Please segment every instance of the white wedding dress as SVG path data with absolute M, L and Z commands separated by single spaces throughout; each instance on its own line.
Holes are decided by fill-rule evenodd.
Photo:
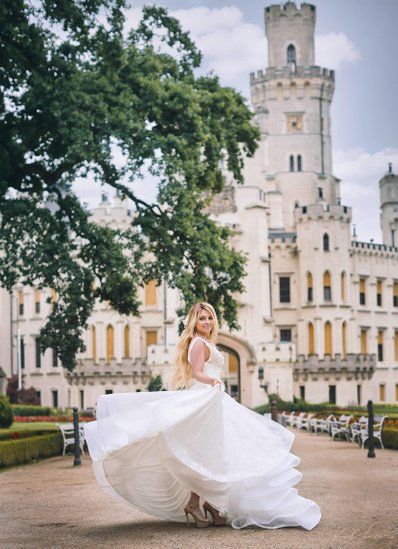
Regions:
M 228 524 L 237 529 L 249 526 L 272 528 L 300 526 L 309 530 L 315 527 L 320 519 L 320 510 L 317 504 L 300 496 L 294 487 L 303 476 L 294 469 L 301 460 L 289 452 L 295 435 L 282 426 L 242 406 L 217 386 L 211 387 L 194 380 L 192 390 L 130 393 L 100 396 L 97 406 L 97 420 L 85 425 L 85 433 L 97 481 L 112 495 L 149 514 L 180 522 L 185 521 L 184 509 L 192 490 L 228 516 Z M 205 373 L 213 377 L 220 377 L 223 356 L 214 345 L 203 339 L 210 350 L 209 360 L 205 364 Z M 188 357 L 195 341 L 195 337 L 191 343 Z

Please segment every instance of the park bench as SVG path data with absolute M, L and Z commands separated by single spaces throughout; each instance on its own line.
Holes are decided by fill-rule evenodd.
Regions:
M 63 439 L 63 450 L 62 455 L 65 455 L 67 447 L 75 444 L 75 440 L 74 427 L 73 423 L 69 423 L 67 424 L 56 424 L 59 428 L 61 432 Z M 84 453 L 85 436 L 84 435 L 84 425 L 82 422 L 79 426 L 79 444 L 81 452 Z
M 330 415 L 326 418 L 316 418 L 312 417 L 310 420 L 310 431 L 311 431 L 316 434 L 319 432 L 325 432 L 329 434 L 330 432 L 331 425 L 331 421 L 336 419 L 333 414 L 328 414 Z
M 356 442 L 360 444 L 361 444 L 361 430 L 365 428 L 369 419 L 365 416 L 361 416 L 359 419 L 350 425 L 350 441 L 354 443 Z
M 297 420 L 297 429 L 301 429 L 305 430 L 310 431 L 311 421 L 314 415 L 313 413 L 308 413 L 310 414 L 306 414 Z
M 374 439 L 378 439 L 380 443 L 382 449 L 385 449 L 382 440 L 382 430 L 383 424 L 385 420 L 389 416 L 377 416 L 374 418 L 373 429 L 373 435 Z M 360 432 L 360 440 L 362 448 L 364 448 L 365 444 L 369 437 L 368 426 L 366 422 Z
M 350 435 L 351 435 L 349 423 L 352 418 L 352 415 L 346 415 L 342 414 L 338 420 L 331 420 L 331 426 L 330 435 L 333 441 L 339 435 L 341 439 L 344 437 L 347 441 L 350 440 Z

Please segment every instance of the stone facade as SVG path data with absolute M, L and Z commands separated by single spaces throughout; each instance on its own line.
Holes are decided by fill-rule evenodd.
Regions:
M 229 173 L 225 172 L 226 189 L 211 203 L 210 212 L 217 222 L 233 229 L 231 245 L 247 254 L 247 273 L 244 293 L 238 297 L 240 330 L 231 332 L 222 326 L 218 344 L 226 359 L 224 376 L 228 392 L 249 407 L 266 401 L 266 393 L 279 393 L 282 398 L 301 397 L 313 402 L 332 401 L 342 405 L 364 403 L 370 398 L 376 402 L 396 402 L 398 398 L 398 252 L 395 229 L 398 217 L 398 177 L 393 174 L 392 166 L 380 182 L 383 244 L 358 242 L 351 228 L 352 208 L 341 204 L 339 182 L 332 170 L 330 107 L 334 89 L 334 72 L 314 65 L 315 6 L 288 4 L 271 6 L 265 9 L 266 31 L 269 43 L 269 67 L 250 76 L 255 122 L 260 129 L 261 139 L 256 156 L 245 163 L 245 185 L 237 185 Z M 123 318 L 104 304 L 96 304 L 85 336 L 87 351 L 80 356 L 76 370 L 65 374 L 49 350 L 43 358 L 36 353 L 35 340 L 47 311 L 46 292 L 40 297 L 41 305 L 38 312 L 36 289 L 14 288 L 12 312 L 8 293 L 0 293 L 2 312 L 0 359 L 4 370 L 17 370 L 17 330 L 24 341 L 25 386 L 34 385 L 40 393 L 43 404 L 66 406 L 93 407 L 102 393 L 145 390 L 151 375 L 161 374 L 166 387 L 172 374 L 178 323 L 176 312 L 180 298 L 177 292 L 163 285 L 141 289 L 142 309 L 140 318 Z M 91 214 L 97 223 L 124 227 L 131 222 L 131 214 L 126 204 L 116 197 L 111 204 L 104 196 L 101 203 Z M 259 371 L 264 373 L 260 386 Z

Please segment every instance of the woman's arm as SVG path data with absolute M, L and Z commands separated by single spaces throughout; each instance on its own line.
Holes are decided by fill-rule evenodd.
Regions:
M 194 344 L 191 351 L 191 360 L 190 360 L 192 371 L 192 377 L 198 381 L 205 384 L 211 385 L 222 384 L 221 380 L 209 376 L 204 373 L 204 365 L 205 361 L 210 357 L 210 352 L 203 340 L 198 339 Z

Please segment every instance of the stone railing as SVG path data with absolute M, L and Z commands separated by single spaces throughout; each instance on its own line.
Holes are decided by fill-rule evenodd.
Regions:
M 317 355 L 298 355 L 293 368 L 293 375 L 296 382 L 300 377 L 305 377 L 309 375 L 313 376 L 329 376 L 333 373 L 337 378 L 343 376 L 349 379 L 355 378 L 370 379 L 373 375 L 376 365 L 376 354 L 358 354 L 350 353 L 343 356 L 339 354 L 331 355 L 325 354 L 322 359 Z
M 146 359 L 136 358 L 137 359 L 128 358 L 124 358 L 118 362 L 114 359 L 107 363 L 105 359 L 100 359 L 96 362 L 92 359 L 79 359 L 75 371 L 66 373 L 67 378 L 84 378 L 100 376 L 123 376 L 121 377 L 136 375 L 149 375 L 150 369 Z

